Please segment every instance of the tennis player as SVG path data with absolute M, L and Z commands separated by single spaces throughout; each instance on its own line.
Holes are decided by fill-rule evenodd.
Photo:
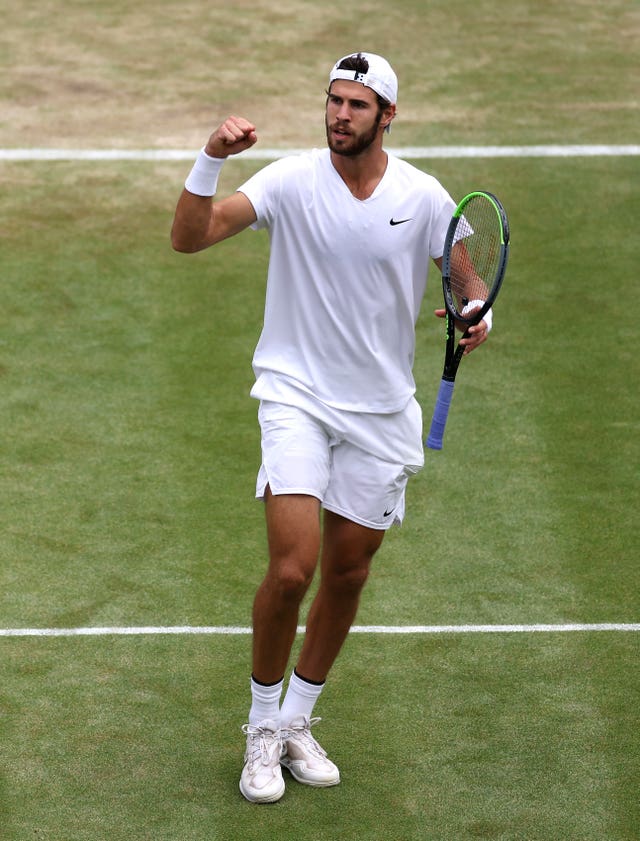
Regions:
M 284 793 L 283 765 L 298 782 L 321 787 L 339 784 L 340 772 L 311 733 L 314 706 L 353 622 L 373 558 L 389 526 L 403 521 L 407 480 L 423 467 L 422 421 L 412 373 L 416 322 L 431 259 L 440 267 L 445 235 L 456 204 L 437 180 L 383 150 L 383 136 L 396 116 L 398 80 L 387 60 L 373 53 L 356 53 L 339 60 L 330 71 L 325 120 L 328 148 L 281 159 L 266 166 L 229 197 L 212 202 L 225 159 L 257 143 L 256 127 L 247 119 L 231 116 L 214 132 L 199 154 L 178 201 L 172 231 L 172 247 L 181 252 L 198 252 L 249 227 L 269 230 L 270 246 L 264 325 L 253 359 L 255 383 L 250 394 L 259 400 L 262 454 L 255 496 L 264 500 L 270 560 L 254 601 L 251 697 L 240 789 L 246 800 L 262 804 L 278 800 Z M 307 617 L 304 641 L 281 704 L 281 697 L 302 601 L 320 561 L 320 585 Z M 487 320 L 471 328 L 465 353 L 487 339 Z

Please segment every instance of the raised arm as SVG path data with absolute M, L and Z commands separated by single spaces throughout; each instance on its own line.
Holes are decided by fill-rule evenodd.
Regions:
M 200 153 L 192 170 L 177 204 L 171 232 L 171 244 L 176 251 L 190 253 L 197 252 L 238 233 L 256 221 L 255 211 L 247 197 L 238 192 L 217 202 L 213 202 L 220 170 L 227 156 L 241 152 L 255 144 L 257 140 L 255 126 L 242 118 L 231 116 L 210 137 L 206 145 Z

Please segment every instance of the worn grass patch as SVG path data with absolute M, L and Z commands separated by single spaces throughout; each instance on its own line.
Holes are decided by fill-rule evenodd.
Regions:
M 391 60 L 400 78 L 399 116 L 394 125 L 393 142 L 399 145 L 533 143 L 632 143 L 637 137 L 639 101 L 634 69 L 640 45 L 640 9 L 629 2 L 517 2 L 501 6 L 457 0 L 435 0 L 427 5 L 417 0 L 401 0 L 391 5 L 372 0 L 364 6 L 294 0 L 274 4 L 258 0 L 237 0 L 232 6 L 198 0 L 130 3 L 77 0 L 28 1 L 5 9 L 0 43 L 6 56 L 0 86 L 4 106 L 0 118 L 0 146 L 125 147 L 199 147 L 215 125 L 230 113 L 240 113 L 256 122 L 265 147 L 321 144 L 325 141 L 322 114 L 329 67 L 341 55 L 359 49 L 382 53 Z

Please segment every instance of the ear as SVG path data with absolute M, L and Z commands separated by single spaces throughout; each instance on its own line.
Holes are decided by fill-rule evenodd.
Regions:
M 396 104 L 391 104 L 384 110 L 380 124 L 384 130 L 388 130 L 392 122 L 396 115 Z

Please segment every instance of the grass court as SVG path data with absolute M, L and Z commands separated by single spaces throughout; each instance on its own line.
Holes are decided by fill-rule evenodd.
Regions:
M 252 499 L 260 449 L 250 361 L 261 324 L 268 245 L 266 235 L 247 232 L 198 256 L 177 255 L 169 247 L 169 226 L 189 161 L 0 161 L 0 390 L 0 837 L 5 841 L 337 841 L 636 841 L 640 838 L 639 635 L 637 631 L 351 634 L 319 704 L 319 739 L 342 770 L 342 785 L 316 791 L 289 781 L 282 802 L 254 808 L 238 792 L 248 691 L 249 634 L 10 636 L 9 630 L 191 626 L 246 627 L 267 556 L 261 506 Z M 356 624 L 395 627 L 640 622 L 639 482 L 637 233 L 638 155 L 417 159 L 458 198 L 473 188 L 492 189 L 507 207 L 513 235 L 510 262 L 490 341 L 462 365 L 442 453 L 427 452 L 425 469 L 409 486 L 405 525 L 390 532 L 376 560 Z M 624 0 L 561 2 L 370 2 L 363 7 L 300 1 L 213 3 L 28 0 L 3 14 L 0 149 L 193 149 L 193 156 L 219 121 L 234 112 L 256 121 L 262 149 L 323 145 L 324 90 L 332 61 L 359 47 L 386 55 L 398 72 L 401 93 L 389 146 L 638 144 L 639 7 Z M 444 347 L 443 325 L 431 315 L 442 294 L 434 268 L 418 327 L 417 392 L 428 423 L 439 383 Z M 227 162 L 219 189 L 224 195 L 264 163 L 240 158 Z

